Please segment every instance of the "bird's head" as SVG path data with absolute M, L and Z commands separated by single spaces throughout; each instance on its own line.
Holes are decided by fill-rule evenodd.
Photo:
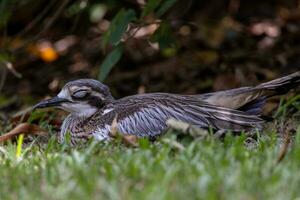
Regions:
M 57 107 L 67 111 L 74 115 L 80 116 L 84 116 L 88 117 L 92 115 L 100 108 L 112 102 L 113 98 L 107 86 L 103 84 L 98 81 L 91 79 L 80 79 L 74 81 L 68 82 L 62 89 L 57 96 L 48 100 L 41 101 L 41 102 L 34 106 L 34 109 L 39 108 L 53 107 Z

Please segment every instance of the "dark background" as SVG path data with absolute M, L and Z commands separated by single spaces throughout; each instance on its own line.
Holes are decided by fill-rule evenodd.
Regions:
M 7 116 L 33 104 L 45 97 L 55 95 L 67 81 L 82 78 L 98 78 L 101 73 L 100 65 L 110 52 L 114 49 L 113 45 L 108 44 L 103 47 L 103 38 L 112 20 L 122 8 L 126 10 L 133 9 L 138 19 L 131 22 L 121 42 L 125 47 L 122 56 L 104 81 L 111 89 L 114 96 L 119 97 L 132 94 L 147 92 L 166 92 L 190 94 L 207 92 L 255 84 L 294 72 L 300 69 L 299 45 L 300 39 L 300 1 L 285 0 L 280 1 L 254 0 L 249 1 L 231 0 L 226 1 L 216 0 L 205 1 L 197 0 L 178 0 L 166 13 L 158 17 L 154 10 L 141 18 L 146 2 L 142 0 L 113 1 L 53 0 L 48 1 L 38 0 L 1 0 L 0 7 L 0 109 L 1 115 Z M 134 27 L 139 27 L 139 35 L 133 31 Z M 164 28 L 155 28 L 155 23 Z

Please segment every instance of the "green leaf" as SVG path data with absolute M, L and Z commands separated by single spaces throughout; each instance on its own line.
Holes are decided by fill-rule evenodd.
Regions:
M 111 23 L 110 27 L 104 35 L 103 40 L 103 46 L 107 46 L 108 41 L 111 45 L 116 46 L 120 43 L 122 36 L 126 30 L 129 23 L 134 20 L 136 19 L 136 15 L 135 11 L 131 9 L 127 10 L 121 9 L 113 19 Z
M 161 1 L 162 0 L 149 0 L 145 6 L 141 15 L 141 17 L 144 17 L 148 15 L 152 12 L 157 8 Z
M 13 6 L 15 2 L 13 1 L 15 0 L 4 0 L 0 1 L 0 28 L 1 28 L 5 27 L 11 17 L 13 12 L 12 9 Z
M 100 72 L 98 76 L 98 78 L 100 81 L 104 81 L 107 76 L 113 67 L 120 59 L 123 53 L 123 44 L 116 46 L 114 50 L 109 53 L 104 60 L 100 67 Z
M 158 17 L 162 16 L 167 11 L 178 1 L 176 0 L 167 0 L 165 1 L 164 1 L 157 11 L 156 13 Z

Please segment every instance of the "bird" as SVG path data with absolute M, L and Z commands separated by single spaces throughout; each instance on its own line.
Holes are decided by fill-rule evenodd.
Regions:
M 110 132 L 115 128 L 121 135 L 133 135 L 139 137 L 143 137 L 154 138 L 164 134 L 168 128 L 166 121 L 171 118 L 185 122 L 200 128 L 218 130 L 237 132 L 261 130 L 265 121 L 261 117 L 262 109 L 267 99 L 273 96 L 285 94 L 291 89 L 299 85 L 300 81 L 300 70 L 294 73 L 253 87 L 244 87 L 204 94 L 188 95 L 165 93 L 151 93 L 139 94 L 116 99 L 112 95 L 108 86 L 94 79 L 80 79 L 71 81 L 65 84 L 57 96 L 47 100 L 43 100 L 33 107 L 35 109 L 50 107 L 54 107 L 62 109 L 70 113 L 64 120 L 57 138 L 60 143 L 64 142 L 67 134 L 69 133 L 72 145 L 85 142 L 92 138 L 102 141 L 108 141 L 112 139 Z

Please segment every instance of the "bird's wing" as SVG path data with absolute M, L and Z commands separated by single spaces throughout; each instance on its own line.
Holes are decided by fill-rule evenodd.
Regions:
M 152 98 L 143 97 L 139 102 L 135 99 L 127 99 L 126 103 L 119 105 L 127 110 L 126 114 L 119 113 L 118 120 L 118 128 L 121 133 L 138 135 L 139 136 L 153 136 L 161 134 L 167 127 L 166 122 L 170 117 L 200 127 L 205 128 L 210 127 L 214 129 L 231 130 L 236 132 L 256 128 L 254 127 L 261 128 L 263 120 L 258 117 L 243 112 L 211 105 L 189 96 L 160 94 Z

